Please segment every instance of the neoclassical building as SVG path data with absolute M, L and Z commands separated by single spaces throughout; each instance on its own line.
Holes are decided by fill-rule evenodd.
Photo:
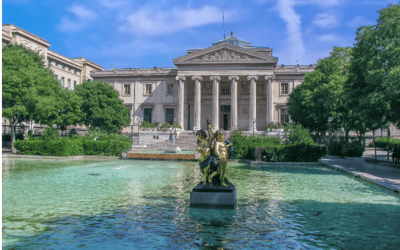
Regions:
M 90 76 L 90 71 L 95 70 L 105 70 L 100 66 L 82 57 L 71 59 L 48 48 L 52 45 L 44 39 L 31 33 L 12 24 L 2 24 L 2 44 L 20 44 L 38 53 L 44 57 L 44 66 L 49 66 L 63 87 L 73 90 L 75 86 L 87 80 L 93 80 Z
M 209 48 L 188 50 L 186 55 L 173 59 L 176 68 L 120 69 L 114 69 L 103 71 L 92 71 L 91 75 L 94 79 L 110 83 L 118 90 L 126 106 L 130 107 L 131 121 L 131 126 L 140 121 L 177 123 L 186 130 L 194 130 L 206 128 L 206 118 L 211 118 L 213 129 L 233 130 L 237 129 L 255 131 L 259 130 L 264 131 L 268 123 L 281 123 L 290 121 L 287 106 L 288 97 L 295 87 L 303 82 L 304 73 L 314 71 L 314 65 L 298 65 L 292 66 L 278 65 L 278 58 L 273 56 L 271 48 L 253 46 L 248 42 L 238 39 L 231 33 L 230 37 L 214 43 Z

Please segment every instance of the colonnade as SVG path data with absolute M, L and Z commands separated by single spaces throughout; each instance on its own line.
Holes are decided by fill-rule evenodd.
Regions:
M 219 84 L 222 76 L 212 75 L 209 77 L 212 82 L 212 127 L 214 131 L 219 129 L 219 115 L 220 110 L 219 99 Z M 248 122 L 250 131 L 256 131 L 257 122 L 256 99 L 257 94 L 256 87 L 256 82 L 259 78 L 259 76 L 247 76 L 247 80 L 250 81 L 249 121 Z M 197 130 L 201 129 L 201 83 L 204 77 L 200 76 L 192 76 L 191 78 L 194 82 L 194 125 L 193 130 Z M 239 79 L 239 75 L 228 76 L 228 80 L 231 81 L 231 125 L 230 129 L 233 130 L 238 129 L 238 97 L 237 92 L 238 88 L 237 86 Z M 183 129 L 184 125 L 184 85 L 186 80 L 186 76 L 178 76 L 175 78 L 179 81 L 178 94 L 178 123 Z M 267 82 L 267 93 L 266 122 L 269 123 L 273 122 L 273 80 L 276 79 L 272 76 L 264 76 L 264 78 Z

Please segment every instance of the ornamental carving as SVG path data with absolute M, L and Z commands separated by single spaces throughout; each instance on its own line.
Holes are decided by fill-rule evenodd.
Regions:
M 257 95 L 258 95 L 262 96 L 264 92 L 264 83 L 262 82 L 257 82 L 256 85 L 256 91 Z
M 39 55 L 44 55 L 45 51 L 45 48 L 29 41 L 25 39 L 21 38 L 21 45 L 35 52 L 38 52 Z
M 207 54 L 200 57 L 197 57 L 189 61 L 230 61 L 232 60 L 235 61 L 246 61 L 251 60 L 256 58 L 249 56 L 248 55 L 223 49 L 223 50 L 218 51 Z
M 202 85 L 201 91 L 202 95 L 211 95 L 212 93 L 212 83 L 210 82 L 204 82 Z

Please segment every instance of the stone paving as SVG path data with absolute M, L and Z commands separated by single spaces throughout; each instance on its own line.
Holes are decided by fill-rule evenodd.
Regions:
M 383 163 L 387 156 L 387 151 L 380 150 L 376 152 L 379 160 L 378 164 L 370 163 L 364 161 L 368 158 L 374 157 L 374 150 L 370 149 L 367 149 L 363 157 L 350 157 L 346 158 L 332 157 L 328 156 L 321 159 L 320 162 L 325 165 L 361 178 L 367 180 L 376 184 L 384 187 L 396 192 L 400 192 L 400 168 L 392 167 L 393 163 L 387 164 Z

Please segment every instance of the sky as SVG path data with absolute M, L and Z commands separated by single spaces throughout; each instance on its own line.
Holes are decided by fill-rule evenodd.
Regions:
M 317 63 L 317 60 L 328 56 L 334 46 L 353 46 L 356 29 L 363 25 L 374 25 L 378 16 L 377 11 L 391 3 L 399 3 L 393 0 L 246 0 L 181 1 L 153 0 L 142 1 L 124 0 L 92 0 L 78 1 L 44 0 L 37 1 L 29 0 L 2 0 L 2 23 L 15 25 L 47 40 L 51 45 L 50 49 L 70 58 L 83 57 L 100 65 L 107 70 L 113 68 L 134 68 L 175 67 L 172 59 L 185 55 L 187 50 L 211 47 L 213 42 L 223 39 L 225 33 L 228 38 L 232 30 L 237 38 L 250 42 L 254 46 L 268 47 L 273 49 L 273 56 L 278 57 L 278 64 L 292 65 L 296 64 L 305 65 Z M 222 19 L 224 11 L 224 26 Z

